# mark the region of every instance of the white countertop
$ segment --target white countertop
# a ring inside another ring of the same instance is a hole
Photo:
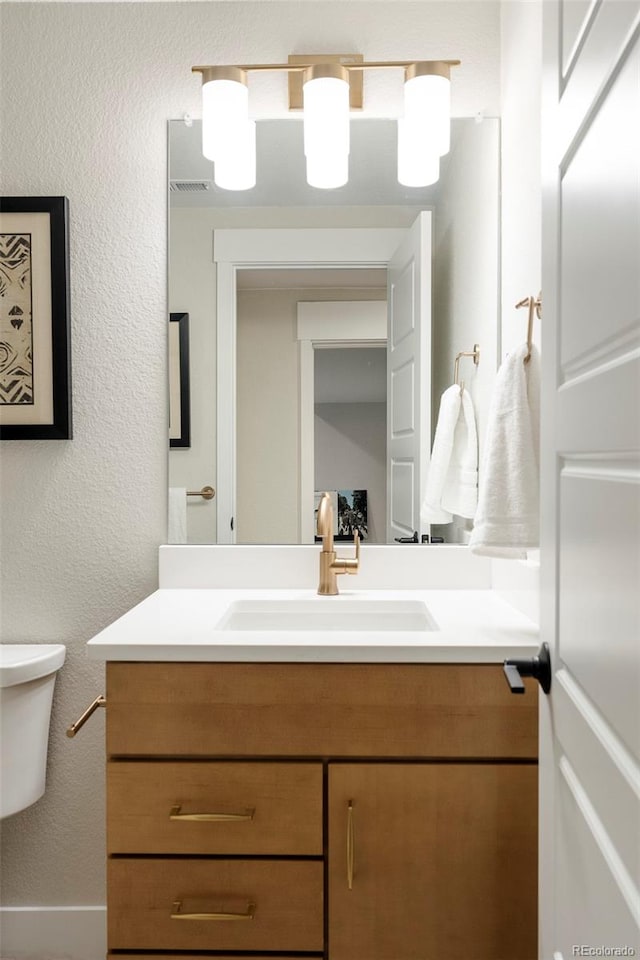
[[[314,590],[240,589],[197,589],[159,589],[88,642],[89,658],[106,661],[311,662],[424,663],[428,662],[501,663],[506,657],[535,655],[539,646],[538,626],[488,589],[469,590],[342,590],[338,597],[318,597]],[[304,601],[336,607],[346,601],[423,601],[437,626],[435,630],[372,631],[312,630],[226,630],[217,628],[234,601]]]

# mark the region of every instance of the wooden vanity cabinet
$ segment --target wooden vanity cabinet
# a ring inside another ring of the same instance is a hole
[[[537,685],[528,683],[526,697],[512,697],[498,665],[123,663],[107,664],[108,942],[111,957],[180,960],[188,955],[278,960],[278,955],[347,960],[535,960],[537,915]]]
[[[483,763],[348,764],[329,764],[329,831],[328,868],[329,956],[334,960],[420,960],[447,958],[490,960],[534,960],[536,954],[536,837],[531,825],[536,823],[537,767],[529,765]]]

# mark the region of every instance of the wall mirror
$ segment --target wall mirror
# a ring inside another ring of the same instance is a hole
[[[301,120],[258,120],[256,188],[239,192],[223,191],[213,184],[213,165],[202,156],[200,122],[169,122],[169,306],[171,314],[188,316],[189,446],[173,447],[169,454],[170,543],[313,543],[316,492],[327,489],[335,495],[335,536],[349,540],[355,523],[368,542],[381,543],[439,534],[449,543],[465,543],[465,520],[429,530],[419,523],[419,505],[441,393],[452,383],[455,354],[481,344],[481,364],[464,366],[464,380],[476,407],[480,446],[499,349],[499,120],[452,119],[452,147],[442,162],[438,184],[417,190],[398,185],[396,174],[396,121],[358,118],[352,122],[349,184],[337,190],[313,190],[305,181]],[[210,484],[217,492],[212,500],[196,494]]]

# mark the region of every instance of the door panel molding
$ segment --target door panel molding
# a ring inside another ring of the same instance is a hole
[[[559,762],[559,770],[583,818],[589,832],[597,846],[610,874],[631,914],[636,922],[640,921],[640,892],[620,856],[617,848],[596,811],[588,795],[569,760],[563,755]]]
[[[611,838],[630,873],[638,872],[638,849],[629,840],[626,824],[638,819],[637,809],[640,796],[640,766],[599,709],[567,669],[562,666],[556,674],[556,694],[554,700],[554,709],[557,737],[566,755],[572,756],[572,766],[587,792],[599,816],[607,819]]]

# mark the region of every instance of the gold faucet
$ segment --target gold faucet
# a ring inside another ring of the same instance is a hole
[[[334,548],[333,533],[334,514],[329,492],[324,492],[320,500],[317,516],[317,534],[322,537],[323,543],[320,555],[320,567],[318,595],[334,596],[338,594],[337,575],[342,574],[356,574],[359,568],[360,550],[360,538],[358,530],[354,530],[355,558],[337,558]]]

